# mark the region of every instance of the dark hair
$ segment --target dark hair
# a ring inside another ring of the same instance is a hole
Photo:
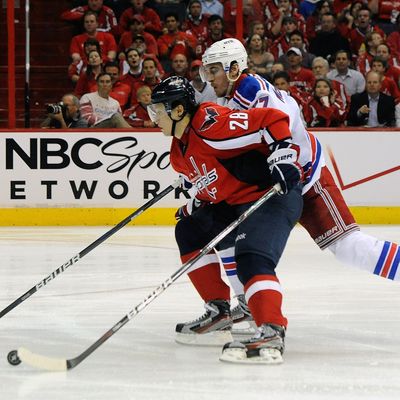
[[[98,20],[98,14],[95,12],[91,10],[87,10],[83,15],[82,21],[85,21],[83,20],[87,17],[85,16],[91,15],[95,16],[97,22]]]
[[[330,90],[329,92],[329,96],[331,96],[333,92],[333,87],[331,81],[327,78],[320,78],[316,79],[313,89],[314,97],[314,98],[318,98],[315,95],[315,91],[317,84],[317,83],[322,81],[326,83],[328,86]]]
[[[371,62],[371,68],[374,62],[377,62],[382,63],[383,66],[385,70],[386,71],[388,67],[388,62],[381,57],[377,56],[373,57],[373,58]]]
[[[178,14],[173,12],[168,12],[170,13],[166,13],[164,17],[164,22],[168,19],[166,18],[174,17],[177,22],[181,21],[179,19],[179,18]]]
[[[97,76],[96,81],[97,82],[99,82],[99,79],[104,76],[107,75],[110,77],[111,80],[111,77],[108,73],[104,72],[102,72]]]
[[[88,62],[85,73],[89,78],[92,74],[93,75],[92,65],[91,66]],[[99,55],[101,60],[101,55],[100,51],[96,50],[92,50],[88,53],[87,58],[89,61],[90,54],[93,52],[97,52]],[[102,69],[103,71],[103,67],[102,65]]]
[[[211,15],[208,19],[208,25],[209,25],[213,22],[218,21],[218,20],[222,22],[223,25],[224,23],[223,18],[217,14],[215,14]]]
[[[157,64],[155,59],[151,57],[147,57],[142,60],[142,64],[144,64],[144,62],[148,61],[152,61],[156,69],[157,69]]]
[[[118,71],[120,71],[120,65],[118,61],[107,61],[104,65],[104,69],[105,71],[107,67],[114,67],[118,68]]]
[[[302,39],[304,43],[304,36],[302,32],[299,30],[297,29],[293,31],[288,34],[290,40],[292,36],[295,35],[300,36]]]
[[[334,56],[334,60],[335,62],[337,57],[339,53],[344,53],[346,54],[349,61],[351,61],[351,55],[349,51],[344,49],[341,49],[337,51]]]
[[[290,78],[288,73],[285,71],[279,71],[275,73],[272,78],[274,84],[276,80],[280,78],[284,79],[288,82],[290,82]]]
[[[126,49],[124,53],[125,53],[126,58],[128,58],[128,54],[132,51],[136,51],[136,52],[139,56],[140,57],[141,55],[138,49],[133,47],[128,47],[130,48]]]

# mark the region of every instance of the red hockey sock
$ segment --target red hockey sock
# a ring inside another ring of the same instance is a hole
[[[287,327],[287,319],[283,316],[281,308],[282,306],[282,298],[281,287],[278,278],[273,275],[257,275],[245,284],[245,293],[247,302],[250,310],[257,325],[259,326],[264,323],[270,323]]]
[[[203,257],[193,266],[188,274],[189,277],[199,294],[205,302],[217,299],[230,300],[230,287],[222,280],[221,275],[220,267],[217,256],[213,253],[210,254]],[[186,255],[181,256],[182,263],[184,263],[199,253],[199,250]]]

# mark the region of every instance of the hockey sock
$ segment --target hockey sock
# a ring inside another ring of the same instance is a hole
[[[335,255],[338,260],[342,262],[388,279],[396,280],[400,280],[400,274],[397,273],[400,259],[400,247],[395,243],[383,241],[358,231],[351,233],[328,247]]]
[[[257,326],[259,326],[264,323],[270,323],[286,327],[287,325],[287,319],[283,316],[281,308],[282,306],[282,293],[280,284],[278,278],[273,275],[256,275],[245,284],[245,296],[250,310]]]
[[[222,280],[221,275],[219,260],[216,254],[214,252],[204,256],[191,267],[188,273],[189,277],[202,299],[206,302],[218,299],[230,301],[230,287]],[[198,254],[199,250],[180,257],[183,264]]]
[[[236,296],[244,294],[244,289],[243,285],[239,279],[237,275],[236,263],[234,254],[235,250],[234,247],[230,247],[230,248],[219,251],[219,253],[223,266],[231,287],[233,290]]]

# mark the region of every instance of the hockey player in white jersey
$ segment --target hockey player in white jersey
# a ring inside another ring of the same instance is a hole
[[[400,250],[397,244],[386,241],[382,241],[361,232],[332,177],[325,163],[320,143],[303,125],[297,103],[286,93],[278,90],[266,80],[257,75],[247,74],[247,52],[240,41],[230,38],[214,43],[203,55],[201,73],[203,79],[211,83],[219,99],[219,103],[240,110],[256,107],[275,107],[287,113],[290,117],[290,127],[294,140],[300,144],[299,162],[303,167],[306,179],[303,191],[304,208],[300,223],[304,226],[321,250],[328,249],[342,262],[388,279],[399,280],[400,276],[397,272],[400,259]],[[244,295],[244,289],[236,272],[233,248],[228,248],[219,252],[228,277],[240,305],[231,311],[235,322],[251,318],[246,305],[251,296],[251,292]],[[184,215],[187,206],[184,206],[178,215]],[[228,345],[226,351],[231,351]]]

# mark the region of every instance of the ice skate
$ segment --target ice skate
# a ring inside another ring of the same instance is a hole
[[[202,316],[195,320],[189,322],[177,324],[176,329],[176,342],[181,344],[207,346],[218,346],[223,344],[232,339],[231,331],[232,327],[232,320],[229,302],[224,300],[213,300],[205,304],[206,311]]]
[[[284,349],[284,344],[285,330],[283,327],[271,324],[264,324],[259,327],[256,335],[249,340],[241,341],[234,341],[224,345],[220,359],[221,361],[233,363],[260,364],[279,364],[283,362],[282,356]]]
[[[232,334],[235,335],[255,335],[257,327],[254,321],[247,304],[244,294],[237,295],[238,305],[231,309],[231,314],[233,323]]]

